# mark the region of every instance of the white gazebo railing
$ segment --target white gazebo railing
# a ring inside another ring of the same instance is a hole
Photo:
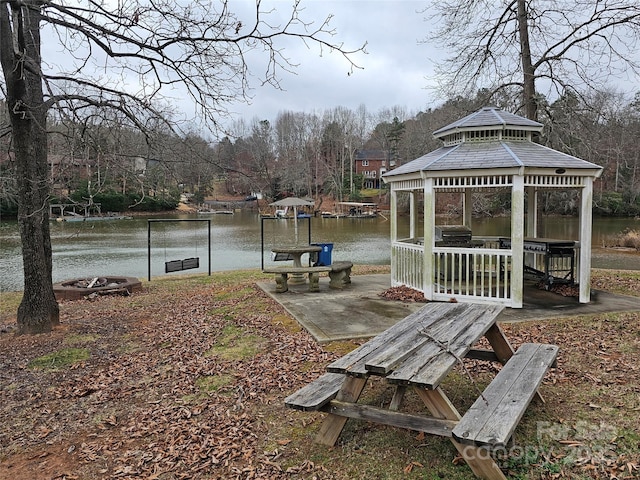
[[[433,287],[433,300],[446,301],[454,297],[460,301],[502,303],[511,305],[510,284],[511,261],[512,255],[511,250],[499,249],[445,247],[435,247],[434,252],[434,265],[435,281]]]
[[[392,242],[391,285],[396,286],[404,285],[415,289],[424,292],[424,246],[418,244],[405,241]]]
[[[433,266],[434,278],[432,282],[425,282],[424,271],[424,248],[421,244],[398,241],[392,243],[392,286],[404,285],[422,291],[426,298],[436,301],[450,301],[453,297],[458,301],[498,303],[511,307],[511,289],[510,280],[512,261],[512,253],[511,249],[481,248],[437,247],[433,249]]]

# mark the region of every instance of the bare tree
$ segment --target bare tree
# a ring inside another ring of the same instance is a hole
[[[306,155],[310,134],[306,114],[287,111],[279,113],[276,119],[274,130],[276,141],[279,174],[282,179],[282,188],[293,193],[297,196],[310,195],[312,191],[309,187],[312,177],[312,164]]]
[[[35,333],[48,331],[58,322],[59,312],[52,288],[52,254],[48,215],[49,183],[47,161],[47,115],[57,108],[61,115],[80,118],[88,106],[120,111],[130,126],[145,131],[147,127],[160,121],[173,127],[176,114],[166,107],[171,102],[160,95],[167,92],[193,101],[202,117],[212,129],[227,112],[226,106],[250,95],[250,59],[265,58],[260,81],[277,87],[280,74],[295,69],[294,60],[287,57],[282,47],[292,38],[344,56],[350,69],[355,67],[350,55],[362,49],[350,50],[332,39],[335,33],[329,26],[330,17],[316,24],[303,19],[299,0],[294,2],[289,13],[280,24],[275,10],[265,11],[260,0],[250,12],[243,14],[230,12],[228,1],[214,2],[200,0],[176,2],[170,0],[115,2],[96,0],[65,2],[38,0],[0,0],[0,57],[4,81],[0,87],[6,98],[10,115],[12,144],[17,169],[18,217],[24,260],[24,296],[17,313],[18,333]],[[55,46],[66,51],[62,60],[41,57],[41,32],[46,34],[48,46]],[[240,9],[247,4],[234,4]]]
[[[427,41],[432,41],[444,48],[449,57],[437,65],[436,76],[439,90],[449,98],[457,94],[472,94],[481,87],[491,86],[494,92],[514,86],[520,89],[522,96],[521,107],[528,118],[537,119],[538,89],[546,87],[548,94],[560,95],[568,91],[582,92],[601,89],[612,79],[628,78],[639,71],[638,42],[640,35],[640,4],[635,0],[608,0],[602,1],[582,0],[505,0],[498,2],[487,0],[446,0],[430,3],[428,21],[439,22],[439,27],[430,34]]]
[[[255,190],[265,191],[269,192],[270,197],[274,199],[279,192],[280,174],[276,160],[276,149],[272,125],[266,120],[259,121],[254,119],[251,135],[244,142],[249,166],[248,170],[253,178],[253,184],[260,187]]]

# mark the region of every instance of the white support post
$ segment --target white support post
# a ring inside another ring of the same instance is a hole
[[[398,256],[395,249],[394,250],[393,245],[397,240],[397,227],[398,223],[397,216],[398,211],[397,206],[397,192],[394,187],[394,183],[391,183],[390,192],[390,238],[392,246],[391,251],[391,257],[390,261],[391,265],[391,284],[394,285],[398,274],[398,267],[397,263],[399,262]]]
[[[513,175],[512,187],[511,224],[512,269],[510,278],[511,286],[511,292],[512,308],[522,308],[523,304],[523,286],[524,264],[524,223],[525,218],[524,199],[524,175]]]
[[[394,188],[393,184],[391,184],[390,205],[390,236],[391,242],[396,242],[398,234],[397,229],[398,222],[397,219],[397,192]]]
[[[417,216],[416,199],[416,195],[414,191],[411,191],[409,195],[410,195],[410,232],[409,236],[412,240],[416,238],[416,224]]]
[[[472,210],[473,206],[472,201],[472,193],[470,189],[465,189],[463,199],[463,225],[467,227],[472,231]]]
[[[434,261],[433,256],[435,220],[435,195],[433,187],[433,178],[425,178],[423,186],[424,191],[423,198],[424,196],[423,230],[424,242],[423,273],[423,293],[426,300],[433,301],[434,281]]]
[[[577,266],[579,273],[579,303],[590,303],[590,281],[592,238],[592,207],[593,185],[593,178],[589,177],[584,177],[584,186],[581,192],[580,219],[580,253]]]
[[[527,199],[527,211],[526,234],[527,237],[537,237],[537,218],[538,196],[537,189],[534,187],[526,187]]]
[[[525,236],[531,238],[537,238],[537,227],[538,226],[537,219],[538,195],[536,187],[526,187],[527,199],[527,219],[525,229]],[[535,266],[535,253],[526,253],[526,263],[531,266]]]

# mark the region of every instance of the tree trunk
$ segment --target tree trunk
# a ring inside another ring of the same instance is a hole
[[[521,53],[521,60],[523,72],[523,99],[526,117],[537,122],[537,104],[535,96],[535,72],[533,67],[529,40],[528,19],[526,0],[517,0],[517,10],[519,34],[519,38]]]
[[[7,101],[12,130],[13,151],[15,156],[18,193],[18,221],[21,238],[24,275],[24,295],[17,312],[18,334],[48,332],[59,322],[59,308],[54,295],[52,281],[52,254],[49,223],[49,180],[47,156],[46,108],[44,103],[41,77],[33,68],[40,65],[40,39],[38,2],[23,2],[12,6],[10,11],[5,3],[0,14],[0,39],[2,43],[0,55],[6,85]]]

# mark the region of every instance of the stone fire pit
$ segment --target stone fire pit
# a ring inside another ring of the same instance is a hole
[[[81,278],[60,282],[53,285],[55,295],[57,300],[74,300],[81,299],[94,293],[102,294],[111,293],[120,293],[127,292],[128,294],[142,290],[142,285],[140,280],[134,277],[120,277],[109,276],[105,277],[101,277]]]

